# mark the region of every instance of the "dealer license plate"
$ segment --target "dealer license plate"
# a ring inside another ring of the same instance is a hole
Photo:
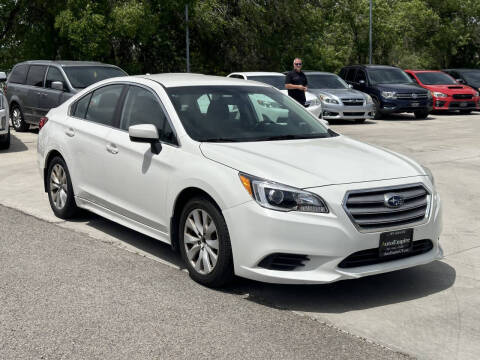
[[[468,105],[468,103],[466,102],[462,102],[461,104],[460,102],[460,107],[467,107]]]
[[[413,229],[404,229],[395,231],[387,232],[380,234],[379,252],[379,256],[382,257],[403,255],[412,251],[413,243]]]
[[[419,107],[420,105],[420,103],[418,102],[412,102],[411,105],[413,107]]]

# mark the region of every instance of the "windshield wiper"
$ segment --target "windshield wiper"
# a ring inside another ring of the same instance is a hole
[[[207,138],[209,139],[205,139],[199,140],[202,142],[237,142],[241,141],[240,139],[228,138]]]
[[[252,141],[265,141],[284,140],[305,139],[318,138],[323,138],[328,137],[328,134],[305,135],[294,135],[291,134],[287,135],[280,135],[264,137],[256,139]]]

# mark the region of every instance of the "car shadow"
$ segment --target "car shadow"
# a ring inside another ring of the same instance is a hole
[[[435,120],[436,118],[431,114],[430,113],[426,119],[415,119],[415,116],[412,114],[407,114],[401,113],[403,114],[397,114],[383,115],[381,119],[379,120],[388,121],[396,121],[394,122],[403,121],[426,121]]]
[[[372,125],[376,124],[376,121],[372,120],[369,119],[362,123],[356,123],[356,122],[352,120],[348,120],[340,119],[338,120],[328,120],[331,126],[332,125],[355,125],[359,126],[366,125]]]
[[[297,311],[327,313],[343,313],[354,310],[373,308],[412,300],[425,297],[448,289],[455,283],[456,275],[455,269],[442,261],[435,261],[429,264],[382,274],[351,280],[346,280],[324,285],[287,285],[263,283],[242,278],[238,278],[231,284],[220,291],[241,296],[250,301],[275,308]],[[87,211],[83,209],[76,218],[70,222],[84,223],[90,227],[174,266],[181,269],[186,268],[179,254],[172,250],[171,246]]]
[[[80,210],[79,214],[74,219],[70,219],[69,222],[80,223],[85,223],[86,226],[105,234],[109,237],[119,240],[135,248],[151,255],[180,268],[184,267],[183,262],[178,253],[172,250],[171,246],[167,244],[148,236],[97,215],[86,210]]]
[[[10,144],[9,148],[4,150],[0,150],[0,153],[13,153],[27,151],[28,147],[18,138],[14,135],[14,132],[10,132]]]
[[[425,297],[448,289],[455,283],[456,275],[455,269],[442,261],[435,261],[429,264],[403,270],[351,280],[346,280],[324,285],[285,285],[267,284],[244,279],[240,279],[226,291],[240,295],[251,301],[272,307],[297,311],[327,313],[344,313],[349,311],[373,308],[412,300]]]

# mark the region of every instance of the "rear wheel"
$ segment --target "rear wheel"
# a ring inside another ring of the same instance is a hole
[[[75,202],[73,189],[68,168],[63,158],[56,156],[58,157],[53,158],[48,167],[46,183],[47,183],[47,190],[50,204],[53,211],[56,216],[62,219],[68,219],[73,217],[76,213],[78,209]]]
[[[428,117],[429,113],[429,111],[427,110],[419,110],[414,112],[415,118],[416,119],[426,119]]]
[[[9,127],[7,134],[1,135],[0,136],[0,149],[8,149],[10,145],[10,129]]]
[[[179,223],[179,239],[181,255],[186,264],[190,277],[197,282],[208,287],[220,287],[226,284],[232,280],[234,275],[233,268],[233,259],[228,229],[222,214],[212,201],[205,197],[197,197],[190,200],[185,206],[182,212]]]
[[[460,110],[460,114],[465,114],[466,115],[471,113],[473,111],[471,110]]]
[[[17,132],[23,132],[28,130],[29,128],[29,124],[27,124],[24,120],[23,114],[19,106],[15,104],[12,108],[11,118],[12,122],[12,125]]]

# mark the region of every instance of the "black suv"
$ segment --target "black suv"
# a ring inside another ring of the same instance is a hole
[[[368,93],[373,99],[375,106],[375,119],[380,119],[383,115],[387,114],[408,112],[414,113],[416,119],[426,119],[433,106],[431,93],[427,90],[415,84],[405,72],[397,67],[378,65],[353,65],[342,68],[339,74],[343,79],[355,89]]]
[[[18,131],[26,131],[31,124],[38,124],[41,117],[46,115],[50,109],[58,106],[79,91],[94,83],[112,77],[124,76],[128,74],[118,67],[112,65],[95,62],[65,61],[40,61],[29,61],[16,64],[9,74],[6,85],[6,94],[10,110],[10,115],[14,129]]]
[[[442,71],[450,75],[460,82],[471,87],[476,91],[480,91],[480,69],[444,69]]]

